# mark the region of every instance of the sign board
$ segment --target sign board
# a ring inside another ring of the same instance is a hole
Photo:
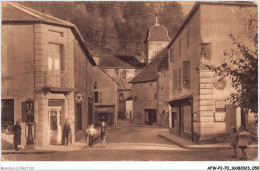
[[[214,107],[219,108],[225,108],[225,100],[216,100],[215,104],[216,106]]]

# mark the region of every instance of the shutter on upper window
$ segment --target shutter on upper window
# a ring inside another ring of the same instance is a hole
[[[186,88],[190,88],[190,61],[184,61],[183,64],[183,87]]]
[[[181,68],[179,68],[178,73],[178,90],[181,91],[182,90],[181,79],[182,81],[181,76]]]
[[[173,90],[177,90],[177,70],[173,70]]]
[[[99,103],[102,103],[102,91],[100,92]]]

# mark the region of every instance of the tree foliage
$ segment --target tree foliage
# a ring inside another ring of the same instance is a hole
[[[106,1],[74,1],[70,2],[40,1],[27,1],[23,2],[19,2],[21,4],[42,12],[44,8],[47,13],[61,19],[69,21],[77,26],[88,47],[93,54],[100,54],[98,53],[109,54],[132,55],[142,58],[144,53],[143,43],[145,39],[146,33],[151,26],[155,24],[155,5],[159,3],[162,7],[162,8],[159,14],[160,18],[159,19],[160,24],[166,26],[169,32],[169,36],[172,37],[176,32],[182,20],[182,7],[176,2],[148,2],[142,1],[136,2],[132,1],[121,1],[116,2]]]
[[[237,92],[231,94],[230,99],[234,105],[243,109],[249,109],[256,114],[258,111],[258,26],[257,17],[251,17],[248,23],[248,30],[247,41],[240,41],[232,34],[229,35],[234,44],[234,48],[230,49],[224,51],[224,55],[228,60],[220,66],[216,67],[217,66],[206,66],[211,70],[215,71],[219,75],[224,74],[232,80],[232,86]]]

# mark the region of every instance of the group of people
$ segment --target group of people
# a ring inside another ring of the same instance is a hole
[[[239,129],[239,133],[235,127],[232,127],[231,142],[231,146],[233,147],[234,155],[232,158],[236,158],[237,156],[237,148],[240,148],[242,153],[242,157],[238,159],[240,159],[247,160],[247,156],[246,151],[248,143],[248,138],[250,133],[246,132],[244,127],[242,125]],[[21,131],[22,129],[20,125],[19,121],[17,121],[16,124],[13,129],[14,135],[14,140],[15,150],[19,150],[17,146],[21,144]],[[88,146],[91,147],[93,146],[93,142],[94,136],[97,132],[97,130],[95,129],[93,124],[91,124],[86,130],[86,134],[85,138],[87,141]],[[104,120],[101,123],[101,139],[103,140],[103,144],[105,148],[106,146],[107,130],[107,126]],[[65,140],[65,145],[68,145],[69,141],[68,137],[71,130],[69,124],[66,124],[66,126],[64,126]]]
[[[236,158],[237,156],[237,148],[240,148],[242,153],[242,157],[238,159],[247,160],[247,156],[246,151],[248,143],[248,137],[250,133],[246,132],[244,127],[242,125],[239,129],[239,133],[235,127],[232,127],[231,141],[231,145],[233,148],[234,152],[234,156],[232,156],[232,158]]]
[[[86,134],[85,138],[87,141],[87,145],[90,147],[94,146],[93,145],[94,136],[97,132],[97,130],[95,129],[93,124],[92,123],[89,127],[89,128],[86,129]],[[103,140],[103,144],[105,148],[106,147],[106,143],[107,131],[107,126],[104,120],[101,123],[101,139]]]

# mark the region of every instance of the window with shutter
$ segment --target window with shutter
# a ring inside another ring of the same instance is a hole
[[[95,103],[99,103],[99,92],[97,90],[95,93]]]
[[[183,61],[183,87],[186,88],[190,88],[190,61]]]
[[[102,103],[102,90],[99,95],[99,103]]]
[[[182,90],[181,79],[181,68],[179,68],[178,73],[178,90],[181,91]]]
[[[177,90],[177,70],[173,70],[173,90]]]

